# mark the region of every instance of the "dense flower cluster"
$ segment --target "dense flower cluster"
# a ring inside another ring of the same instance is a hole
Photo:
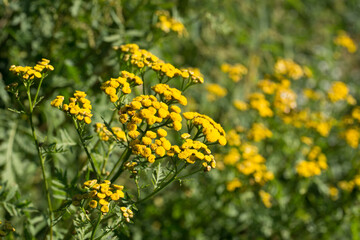
[[[347,33],[343,31],[342,30],[334,40],[334,42],[335,44],[346,48],[349,53],[353,53],[356,52],[357,48],[356,44],[355,43]]]
[[[272,133],[264,124],[260,123],[254,123],[248,133],[248,138],[256,142],[262,141],[264,139],[272,137]]]
[[[303,160],[298,163],[296,167],[296,170],[299,175],[305,177],[311,177],[316,175],[320,175],[322,170],[326,170],[328,168],[326,155],[321,152],[321,148],[318,146],[313,146],[307,155],[308,161]]]
[[[119,100],[118,92],[119,94],[119,92],[123,95],[130,94],[131,92],[131,87],[137,86],[143,84],[143,81],[137,76],[132,73],[130,73],[126,71],[122,71],[120,77],[116,78],[112,78],[101,85],[101,90],[103,90],[110,98],[110,102],[115,102]]]
[[[182,95],[181,91],[175,88],[171,88],[169,85],[165,84],[158,84],[154,86],[153,85],[152,90],[155,92],[160,95],[164,97],[166,101],[171,102],[176,102],[184,106],[188,105],[187,104],[187,99],[186,97]]]
[[[231,65],[226,63],[221,65],[221,71],[228,74],[229,78],[234,82],[237,82],[241,80],[243,76],[247,74],[248,73],[248,69],[244,66],[241,64],[237,64]]]
[[[274,70],[275,74],[286,76],[296,80],[300,79],[304,74],[304,72],[301,66],[295,63],[293,60],[289,59],[280,59],[275,63]]]
[[[207,95],[209,101],[214,101],[227,95],[227,90],[219,85],[220,84],[208,84],[206,87],[207,91],[209,92],[208,97]]]
[[[109,213],[109,204],[113,201],[115,202],[121,200],[125,196],[123,191],[124,186],[113,184],[112,185],[110,181],[106,180],[100,183],[95,179],[84,182],[83,187],[87,192],[82,194],[78,194],[73,197],[73,204],[76,206],[80,205],[83,200],[87,200],[86,203],[92,209],[98,209],[104,214]]]
[[[179,21],[171,17],[169,12],[164,10],[160,10],[156,12],[156,14],[158,17],[159,22],[156,25],[156,27],[167,33],[168,33],[171,31],[175,32],[180,36],[184,36],[184,35],[186,32],[185,26]]]
[[[261,93],[254,93],[249,96],[250,105],[249,103],[250,107],[258,111],[259,115],[262,117],[271,117],[273,116],[273,112],[270,107],[270,102],[266,100],[265,95]]]
[[[221,145],[226,145],[226,136],[225,132],[221,126],[221,125],[215,122],[214,120],[207,116],[196,112],[184,112],[183,115],[185,119],[190,120],[191,124],[195,126],[200,127],[199,131],[201,130],[206,140],[207,141],[211,143],[217,142]]]
[[[24,80],[31,80],[35,78],[39,79],[43,77],[43,73],[46,73],[46,71],[53,71],[54,67],[48,63],[50,63],[50,60],[43,58],[42,59],[42,60],[37,63],[34,67],[24,66],[26,67],[12,65],[9,70]]]
[[[79,121],[83,121],[87,124],[91,124],[91,117],[93,116],[91,113],[92,106],[90,100],[86,99],[86,95],[85,92],[79,91],[74,92],[74,97],[69,98],[69,104],[63,104],[64,98],[64,96],[58,96],[51,102],[51,106],[58,108],[67,113],[68,113],[74,117]]]
[[[105,125],[105,124],[100,123],[96,123],[95,126],[95,130],[98,134],[100,139],[103,141],[109,141],[113,140],[122,141],[127,141],[125,132],[119,127],[112,127],[110,132]]]
[[[270,208],[272,207],[271,199],[271,195],[268,193],[262,190],[260,190],[259,193],[260,196],[262,201],[265,206],[265,207]]]
[[[349,92],[349,90],[345,83],[338,81],[336,82],[334,82],[328,92],[328,96],[329,98],[332,102],[336,102],[342,100],[346,100],[348,96]]]
[[[165,75],[167,78],[171,79],[175,77],[181,77],[185,80],[188,80],[189,82],[194,84],[199,83],[203,83],[204,81],[202,74],[194,69],[188,68],[190,69],[179,69],[175,67],[170,63],[166,63],[151,53],[144,49],[140,49],[138,45],[134,44],[126,44],[119,47],[114,47],[115,50],[120,50],[123,55],[123,60],[132,66],[134,66],[142,70],[146,67],[158,73],[162,79]]]

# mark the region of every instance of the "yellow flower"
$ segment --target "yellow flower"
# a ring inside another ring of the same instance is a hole
[[[259,193],[260,196],[262,201],[265,206],[265,207],[270,208],[272,207],[271,199],[271,195],[268,193],[262,190],[260,190]]]
[[[208,96],[209,101],[213,101],[223,97],[226,96],[227,92],[227,90],[219,85],[217,84],[208,84],[206,88],[209,93]]]
[[[346,32],[342,31],[340,31],[338,35],[334,40],[334,43],[339,46],[345,47],[348,51],[349,53],[353,53],[356,52],[357,48],[356,44],[355,43]]]
[[[333,102],[336,102],[342,100],[346,100],[347,96],[348,96],[349,90],[346,84],[342,82],[338,81],[337,81],[333,83],[329,91],[328,90],[328,95],[329,99]]]
[[[293,60],[287,59],[279,59],[276,63],[274,67],[274,70],[275,74],[283,75],[290,76],[288,77],[295,79],[293,80],[297,80],[303,76],[304,74],[303,70],[300,65],[296,64]]]
[[[235,191],[236,188],[240,188],[242,185],[241,181],[239,179],[235,178],[234,179],[227,183],[226,186],[227,191],[231,192]]]

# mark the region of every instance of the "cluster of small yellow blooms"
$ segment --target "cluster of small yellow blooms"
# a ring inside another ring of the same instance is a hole
[[[227,90],[219,85],[217,84],[208,84],[206,87],[206,88],[209,93],[207,97],[209,101],[214,101],[227,95]]]
[[[357,128],[348,128],[350,129],[346,129],[345,132],[343,132],[344,137],[348,145],[355,149],[357,148],[359,144],[360,134],[359,129]]]
[[[234,100],[233,104],[235,108],[241,111],[246,111],[248,108],[248,104],[246,102],[239,100]]]
[[[240,136],[235,129],[234,129],[230,130],[230,131],[226,133],[227,144],[230,146],[240,146],[241,142],[241,140]]]
[[[295,63],[293,60],[289,59],[280,59],[275,63],[274,70],[275,74],[286,76],[287,76],[295,80],[297,80],[303,76],[304,74],[304,72],[301,66]]]
[[[265,163],[265,158],[261,156],[258,152],[258,148],[250,143],[243,143],[240,148],[241,154],[238,149],[233,147],[228,154],[223,157],[225,165],[235,165],[239,172],[245,175],[252,175],[256,183],[263,185],[267,182],[273,179],[274,177],[273,173],[267,170]],[[240,160],[242,156],[242,162]]]
[[[74,92],[74,97],[69,98],[69,104],[63,104],[64,98],[64,96],[58,96],[51,102],[51,106],[58,108],[65,112],[69,113],[69,114],[74,116],[77,120],[82,121],[83,121],[87,124],[91,124],[91,117],[93,116],[91,113],[92,105],[91,107],[91,102],[87,99],[85,98],[86,96],[85,92],[79,91]]]
[[[346,32],[342,31],[340,32],[339,32],[338,36],[334,39],[334,43],[337,45],[344,47],[348,50],[349,53],[353,53],[356,52],[357,48],[356,44],[355,43],[351,37],[350,39],[350,37]]]
[[[328,92],[328,97],[332,102],[336,102],[342,100],[346,100],[348,96],[349,92],[349,90],[346,84],[342,82],[338,81],[334,82]]]
[[[121,89],[121,94],[127,95],[126,94],[131,94],[131,87],[137,86],[143,84],[143,81],[137,76],[132,73],[130,73],[126,71],[122,71],[120,77],[116,78],[112,78],[102,84],[101,89],[102,90],[110,97],[110,102],[114,102],[118,101],[119,97],[118,96],[118,89],[122,88]]]
[[[315,100],[319,100],[320,98],[320,94],[317,92],[309,88],[305,88],[303,91],[303,93],[308,99]]]
[[[329,194],[332,200],[337,200],[339,196],[339,191],[336,187],[332,186],[330,186],[328,192],[329,190]]]
[[[98,134],[100,139],[103,141],[115,140],[122,141],[126,141],[126,135],[124,131],[119,127],[112,127],[110,132],[105,125],[105,124],[100,123],[96,123],[95,126],[95,130]]]
[[[227,182],[226,187],[227,191],[231,192],[235,191],[236,188],[240,188],[242,185],[241,181],[237,178],[232,179],[231,181]]]
[[[353,179],[349,180],[350,181],[346,181],[344,180],[339,182],[338,184],[339,188],[340,188],[345,191],[351,192],[354,188],[355,186],[360,187],[360,174],[356,174]]]
[[[221,65],[221,71],[228,74],[229,78],[234,82],[237,82],[241,80],[243,76],[247,74],[248,73],[248,69],[244,66],[241,64],[237,64],[231,65],[226,63]]]
[[[5,237],[7,235],[11,232],[15,232],[15,229],[10,222],[6,221],[4,223],[0,221],[0,237]]]
[[[257,85],[259,89],[260,88],[265,94],[274,94],[278,86],[278,84],[268,79],[264,79],[260,81],[259,81]]]
[[[120,207],[120,209],[122,213],[123,216],[127,222],[130,222],[130,219],[133,218],[134,215],[132,210],[130,208],[124,207]]]
[[[256,109],[261,117],[271,117],[273,116],[273,112],[270,107],[270,103],[266,100],[265,95],[261,93],[253,93],[249,96],[250,106],[251,108]]]
[[[334,119],[330,118],[326,118],[323,113],[319,112],[315,112],[315,113],[310,114],[309,118],[308,118],[306,124],[305,122],[305,127],[315,129],[321,136],[326,137],[328,136],[332,127],[335,123],[336,122]]]
[[[248,138],[256,142],[262,141],[263,139],[270,138],[272,137],[272,133],[264,124],[260,123],[254,123],[248,133]]]
[[[150,126],[156,123],[161,123],[164,119],[170,122],[171,119],[173,127],[176,131],[181,130],[182,126],[181,109],[176,106],[169,106],[163,102],[159,102],[155,96],[151,95],[141,95],[136,97],[128,104],[122,107],[119,112],[120,118],[119,117],[120,122],[124,124],[128,122],[127,129],[129,130],[128,135],[133,139],[137,138],[141,134],[137,130],[137,125],[141,124],[144,120]]]
[[[183,36],[186,32],[185,26],[179,21],[171,17],[168,11],[162,10],[160,10],[156,12],[156,14],[158,17],[159,21],[156,25],[156,27],[167,33],[168,33],[171,31],[176,32],[179,36]]]
[[[321,153],[321,148],[318,146],[314,146],[309,152],[307,155],[308,161],[303,160],[298,163],[296,167],[296,170],[299,175],[305,177],[310,177],[321,174],[321,170],[325,170],[328,168],[327,161],[325,154]]]
[[[197,160],[202,161],[202,164],[205,170],[206,171],[210,171],[211,169],[216,167],[216,162],[214,157],[211,153],[211,151],[207,146],[207,145],[199,141],[188,139],[189,135],[189,134],[186,133],[182,135],[183,139],[187,138],[183,144],[179,147],[175,145],[171,149],[173,154],[178,154],[179,159],[185,160],[187,163],[194,164]]]
[[[313,144],[313,139],[309,137],[305,136],[303,136],[300,138],[301,142],[302,142],[307,145],[310,146]]]
[[[278,88],[278,91],[277,89],[275,97],[274,102],[274,107],[283,113],[288,113],[292,110],[296,108],[297,105],[296,100],[297,95],[289,88]]]
[[[44,73],[47,71],[53,71],[54,69],[54,67],[48,63],[50,63],[50,60],[43,58],[42,59],[42,60],[37,63],[34,67],[24,66],[26,67],[12,65],[9,70],[18,76],[25,80],[31,80],[35,78],[42,78]]]
[[[172,102],[177,102],[182,105],[185,106],[187,105],[187,99],[186,97],[182,95],[181,91],[175,88],[171,88],[169,85],[165,84],[158,84],[152,87],[152,89],[153,91],[162,96],[166,99],[165,100]]]
[[[184,112],[183,115],[185,119],[190,120],[192,124],[198,127],[201,127],[203,133],[207,142],[213,143],[217,142],[221,145],[225,146],[227,142],[226,140],[226,136],[225,132],[221,126],[221,125],[215,122],[214,120],[207,116],[196,112]]]
[[[265,207],[270,208],[272,207],[271,198],[272,198],[270,194],[262,190],[260,190],[259,193],[260,196],[262,201],[265,206]]]
[[[189,68],[187,69],[179,69],[175,67],[169,63],[165,63],[157,57],[151,53],[144,49],[140,49],[138,45],[134,44],[126,44],[119,47],[114,47],[115,50],[120,50],[124,55],[123,60],[138,68],[143,69],[141,68],[147,67],[158,73],[161,77],[165,76],[171,79],[172,78],[180,76],[184,79],[188,79],[192,83],[196,84],[205,82],[201,73],[196,69]]]
[[[89,180],[83,183],[83,189],[87,190],[87,192],[82,194],[78,194],[73,197],[73,205],[77,206],[80,205],[82,200],[88,200],[86,202],[91,209],[99,209],[104,214],[109,213],[109,206],[110,202],[119,200],[124,197],[124,191],[123,193],[124,186],[113,184],[109,181],[105,180],[100,183],[98,183],[96,179],[92,180]]]

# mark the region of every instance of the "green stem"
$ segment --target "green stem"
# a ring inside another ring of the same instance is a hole
[[[50,240],[54,239],[53,238],[53,220],[52,211],[53,213],[52,206],[49,189],[45,168],[45,161],[41,153],[40,147],[39,144],[32,119],[33,109],[33,107],[30,94],[30,87],[28,87],[27,92],[28,97],[29,101],[29,109],[30,111],[28,115],[30,122],[32,133],[33,138],[37,151],[40,162],[43,178],[45,187],[45,191],[47,199],[49,213],[50,223],[49,230],[50,236]]]
[[[103,171],[101,171],[104,176],[106,172],[106,165],[111,152],[112,152],[114,145],[114,143],[111,143],[108,150],[105,158],[103,163],[102,170]]]
[[[102,219],[103,215],[102,216],[101,212],[98,218],[97,222],[94,228],[93,229],[91,236],[91,240],[93,240],[95,236],[96,231]]]
[[[42,84],[43,80],[45,77],[46,76],[43,76],[40,81],[36,94],[34,100],[34,104],[36,105],[37,98]]]
[[[143,202],[147,200],[155,195],[163,189],[172,182],[179,179],[178,177],[177,179],[178,174],[186,167],[186,164],[184,164],[184,166],[177,172],[176,172],[170,180],[162,185],[162,186],[158,188],[153,192],[149,195],[142,199],[136,202],[136,204],[142,203]]]
[[[124,164],[130,156],[131,155],[131,151],[130,148],[126,148],[117,162],[113,168],[111,172],[108,177],[109,178],[115,171],[118,167],[120,163],[122,163],[121,164],[118,170],[115,175],[111,178],[111,182],[117,181],[116,180],[121,174],[123,170],[123,168],[122,170]]]
[[[99,181],[101,178],[101,177],[95,165],[91,155],[86,145],[81,133],[77,122],[76,119],[73,119],[75,127],[79,136],[80,140],[85,151],[91,165],[94,172],[95,172],[96,176],[96,177]]]

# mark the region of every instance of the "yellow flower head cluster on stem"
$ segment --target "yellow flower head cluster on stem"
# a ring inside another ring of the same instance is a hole
[[[248,133],[248,138],[255,141],[256,142],[258,142],[262,140],[267,138],[271,138],[272,137],[272,133],[264,124],[260,123],[254,123],[252,126],[252,127]]]
[[[249,96],[250,103],[250,107],[257,110],[260,116],[263,117],[271,117],[273,116],[273,112],[270,107],[270,103],[266,100],[265,96],[261,93],[254,93]]]
[[[131,93],[131,87],[137,86],[143,84],[143,81],[137,76],[132,73],[126,71],[122,71],[120,77],[116,78],[112,78],[101,85],[101,90],[103,90],[110,98],[110,102],[115,102],[119,99],[118,94],[120,88],[120,90],[121,94],[126,95]]]
[[[165,119],[169,124],[172,123],[172,127],[177,131],[181,130],[182,126],[181,109],[176,106],[170,106],[163,102],[159,102],[155,96],[151,95],[141,95],[136,97],[128,104],[121,108],[119,112],[120,118],[119,117],[120,122],[124,124],[127,123],[127,127],[130,131],[128,133],[131,138],[134,139],[140,134],[137,130],[137,126],[144,122],[150,126],[156,123],[162,123]]]
[[[91,117],[94,116],[90,113],[92,108],[90,100],[89,100],[85,98],[86,96],[85,92],[79,91],[74,92],[74,97],[69,98],[69,104],[63,104],[64,98],[63,96],[58,96],[51,102],[51,106],[61,109],[63,111],[68,113],[74,117],[79,121],[83,121],[87,124],[91,124]]]
[[[206,87],[206,89],[208,92],[209,93],[208,96],[207,95],[209,101],[214,101],[227,95],[227,90],[219,85],[220,84],[208,84]]]
[[[183,78],[190,78],[191,82],[196,84],[199,83],[201,84],[204,83],[204,76],[200,71],[198,68],[189,68],[191,67],[185,69],[181,69],[182,73],[181,74]]]
[[[309,88],[305,88],[303,91],[303,93],[306,97],[307,98],[313,100],[319,100],[320,98],[320,94],[317,92]]]
[[[121,212],[123,217],[125,218],[126,222],[130,222],[130,219],[133,218],[134,215],[132,210],[130,208],[124,207],[120,207]]]
[[[349,90],[346,84],[342,82],[338,81],[335,81],[331,86],[331,87],[328,92],[328,97],[332,102],[336,102],[342,100],[346,100],[348,96],[349,92]]]
[[[260,190],[259,193],[260,196],[262,201],[265,206],[265,207],[270,208],[272,207],[271,199],[271,195],[268,193],[262,190]]]
[[[231,146],[240,146],[241,142],[241,140],[240,136],[235,129],[234,129],[230,130],[230,131],[226,133],[226,137],[228,145]]]
[[[275,108],[279,110],[280,112],[284,113],[288,113],[292,110],[296,108],[297,105],[296,100],[297,96],[295,92],[288,88],[279,88],[276,92],[274,103]]]
[[[274,94],[278,87],[278,84],[272,81],[267,79],[262,79],[264,80],[259,81],[257,85],[257,87],[261,89],[265,94]]]
[[[221,65],[221,71],[228,74],[229,78],[234,82],[237,82],[241,80],[243,76],[247,74],[248,73],[248,69],[243,65],[241,64],[237,64],[231,65],[226,63]]]
[[[238,162],[240,161],[241,157],[241,155],[237,148],[233,147],[234,148],[231,148],[228,154],[227,154],[223,157],[223,161],[225,165],[234,165]]]
[[[329,190],[329,194],[332,200],[337,200],[339,196],[339,192],[338,188],[334,187],[335,186],[330,186],[328,192]]]
[[[177,102],[182,105],[185,106],[187,105],[187,98],[181,94],[181,91],[175,88],[171,88],[169,85],[165,84],[158,84],[152,87],[152,89],[153,91],[162,96],[163,96],[166,101],[171,102]]]
[[[226,183],[226,187],[227,191],[232,192],[236,190],[234,189],[240,188],[242,185],[241,181],[237,178],[235,178],[230,181]]]
[[[289,59],[280,59],[275,63],[274,70],[275,74],[286,76],[287,76],[295,80],[297,80],[303,76],[304,74],[304,72],[301,66],[295,63],[293,60]]]
[[[12,72],[23,79],[24,80],[31,80],[35,78],[39,79],[43,77],[43,73],[46,73],[46,71],[53,71],[54,67],[48,63],[50,63],[50,60],[43,58],[42,57],[42,60],[37,63],[34,67],[24,66],[26,67],[12,65],[8,71]]]
[[[241,111],[246,111],[249,107],[247,103],[243,101],[239,100],[234,100],[233,104],[235,108]]]
[[[210,171],[211,169],[216,167],[216,162],[214,157],[211,153],[211,151],[207,146],[207,145],[199,141],[194,141],[190,139],[186,139],[184,143],[179,147],[175,146],[173,148],[174,153],[178,153],[178,158],[184,160],[188,163],[193,164],[197,161],[201,161],[205,171]]]
[[[109,205],[112,201],[116,202],[125,197],[123,190],[124,186],[113,184],[109,181],[105,180],[100,183],[95,179],[91,180],[83,182],[83,187],[87,192],[82,194],[78,194],[73,197],[73,203],[75,206],[80,205],[81,201],[86,199],[91,210],[92,209],[99,209],[104,214],[109,213]]]
[[[214,120],[207,116],[196,112],[186,112],[182,115],[186,118],[184,119],[190,120],[191,123],[198,127],[200,127],[200,129],[204,135],[206,140],[207,141],[211,143],[217,142],[221,145],[225,146],[227,142],[226,140],[226,136],[225,132],[221,126],[221,125],[215,122]]]
[[[105,125],[105,124],[100,123],[96,123],[95,126],[95,131],[98,133],[100,140],[105,141],[117,140],[120,141],[126,141],[126,135],[124,131],[119,127],[112,127],[110,132]]]
[[[303,160],[298,163],[296,167],[296,170],[299,175],[305,177],[311,177],[316,175],[320,175],[322,170],[326,170],[328,168],[326,155],[321,152],[321,148],[318,146],[313,146],[307,155],[308,161]]]
[[[349,128],[343,133],[344,135],[344,137],[348,145],[355,149],[357,148],[359,144],[360,134],[359,130],[356,128]]]
[[[357,48],[357,47],[354,41],[353,40],[346,32],[342,31],[340,32],[339,32],[338,36],[334,39],[334,43],[339,46],[345,47],[349,53],[353,53],[356,52]]]
[[[336,120],[331,118],[326,118],[323,113],[319,112],[311,113],[305,124],[305,127],[315,129],[321,136],[326,137],[328,136],[332,127],[336,122]]]
[[[236,164],[236,168],[237,168],[239,172],[245,175],[252,175],[254,179],[255,182],[261,185],[263,185],[274,178],[274,174],[272,172],[268,171],[266,166],[265,163],[266,162],[265,158],[258,153],[258,148],[255,146],[248,143],[244,143],[240,148],[242,155],[242,159],[244,160]]]
[[[164,32],[168,33],[171,31],[175,32],[180,36],[184,36],[185,32],[186,34],[186,29],[184,25],[179,21],[171,17],[168,11],[162,10],[160,10],[156,12],[156,14],[158,17],[159,22],[156,25],[156,27],[160,29]]]

